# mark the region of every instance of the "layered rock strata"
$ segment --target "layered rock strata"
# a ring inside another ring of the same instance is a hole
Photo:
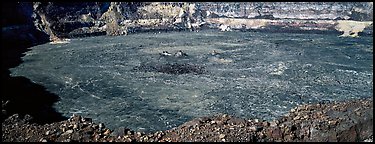
[[[355,37],[362,34],[368,35],[372,35],[373,7],[373,2],[353,2],[349,3],[331,2],[258,2],[228,3],[206,2],[198,3],[176,2],[145,2],[141,3],[133,2],[92,2],[74,3],[52,2],[35,2],[33,3],[17,3],[18,7],[22,13],[26,14],[28,20],[34,23],[28,27],[35,27],[39,30],[49,35],[51,41],[57,41],[63,38],[69,38],[81,36],[104,35],[124,35],[138,31],[153,30],[191,30],[196,31],[203,28],[211,28],[220,29],[224,31],[235,30],[255,30],[278,31],[305,31],[336,32],[343,36],[350,36]],[[6,27],[2,29],[10,29]]]

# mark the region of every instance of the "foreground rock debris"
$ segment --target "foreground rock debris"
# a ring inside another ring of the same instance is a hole
[[[257,119],[243,119],[237,118],[224,114],[208,117],[203,117],[192,120],[178,127],[165,131],[159,131],[151,133],[136,132],[123,127],[113,130],[107,129],[103,123],[97,124],[92,122],[90,118],[86,118],[76,115],[64,121],[41,125],[29,122],[32,118],[27,115],[22,117],[17,114],[12,115],[2,122],[2,142],[71,142],[75,141],[84,142],[189,142],[193,141],[210,142],[266,142],[270,141],[281,142],[289,142],[294,141],[298,142],[317,141],[368,141],[372,139],[373,135],[373,104],[372,99],[336,103],[320,104],[302,105],[293,109],[286,115],[276,120],[270,121],[265,121]]]

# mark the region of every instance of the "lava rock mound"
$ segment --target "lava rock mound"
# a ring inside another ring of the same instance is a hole
[[[178,64],[180,63],[167,63],[165,64],[141,64],[140,66],[136,66],[136,67],[132,69],[136,71],[149,72],[159,72],[163,73],[170,74],[178,75],[191,73],[196,74],[202,74],[206,72],[204,67],[199,65],[186,63]]]

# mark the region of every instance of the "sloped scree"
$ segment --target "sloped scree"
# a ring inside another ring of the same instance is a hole
[[[303,105],[290,110],[290,112],[281,118],[271,121],[265,121],[258,119],[243,119],[230,116],[226,114],[219,114],[215,116],[197,118],[192,120],[172,129],[164,131],[159,131],[152,133],[146,133],[133,131],[125,127],[121,127],[115,130],[111,130],[105,127],[103,123],[97,124],[92,122],[90,118],[85,118],[78,115],[74,115],[67,120],[43,125],[39,125],[34,123],[30,123],[31,117],[27,115],[23,118],[16,114],[9,117],[2,123],[2,142],[71,142],[75,141],[84,142],[193,142],[269,142],[301,142],[314,141],[318,142],[327,141],[334,141],[338,142],[347,141],[367,141],[373,137],[373,104],[372,99],[368,100],[359,100],[339,103],[317,104]]]

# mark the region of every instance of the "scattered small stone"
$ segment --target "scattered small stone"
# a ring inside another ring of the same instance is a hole
[[[274,121],[273,120],[270,124],[271,127],[276,127],[277,125],[278,124]]]
[[[265,138],[267,136],[263,133],[260,133],[259,136],[261,139]]]
[[[138,137],[142,136],[142,133],[140,132],[138,132],[136,133]]]
[[[111,133],[112,132],[108,129],[102,134],[107,135]]]
[[[91,123],[92,121],[92,119],[90,118],[81,118],[82,123],[83,122],[87,122]]]
[[[41,137],[40,142],[47,142],[47,140],[43,138],[42,139]]]
[[[127,143],[128,142],[132,142],[132,139],[130,138],[126,138]]]
[[[220,134],[219,137],[221,139],[222,139],[226,136],[224,134]]]
[[[300,118],[301,117],[297,115],[297,116],[292,119],[294,120],[299,120]]]
[[[65,135],[73,133],[73,130],[68,130],[63,134],[61,135]]]
[[[102,123],[99,124],[99,129],[101,129],[105,128],[105,125]]]
[[[364,140],[364,142],[373,142],[373,136],[372,136],[369,138]]]
[[[100,136],[99,134],[98,134],[94,136],[94,138],[97,142],[99,140]]]
[[[264,126],[269,126],[269,122],[266,121],[261,124]]]
[[[358,111],[354,113],[357,113],[355,114],[361,116],[361,112]]]
[[[26,122],[28,122],[32,120],[34,118],[27,114],[25,115],[23,120]]]
[[[250,129],[251,130],[255,132],[261,131],[262,129],[262,127],[256,126],[251,126]]]
[[[148,141],[149,137],[148,136],[144,136],[143,139],[144,141]]]
[[[73,129],[77,129],[78,127],[78,125],[76,123],[74,126],[73,124]]]
[[[333,125],[337,124],[337,121],[335,120],[331,120],[333,121],[329,121],[327,122],[331,125]]]
[[[131,135],[135,134],[134,133],[134,131],[131,131],[129,128],[126,132],[126,134]]]
[[[245,127],[245,125],[241,123],[239,126],[241,128]]]
[[[294,109],[293,107],[290,111],[291,113],[292,111],[292,113],[296,111],[295,107]]]

